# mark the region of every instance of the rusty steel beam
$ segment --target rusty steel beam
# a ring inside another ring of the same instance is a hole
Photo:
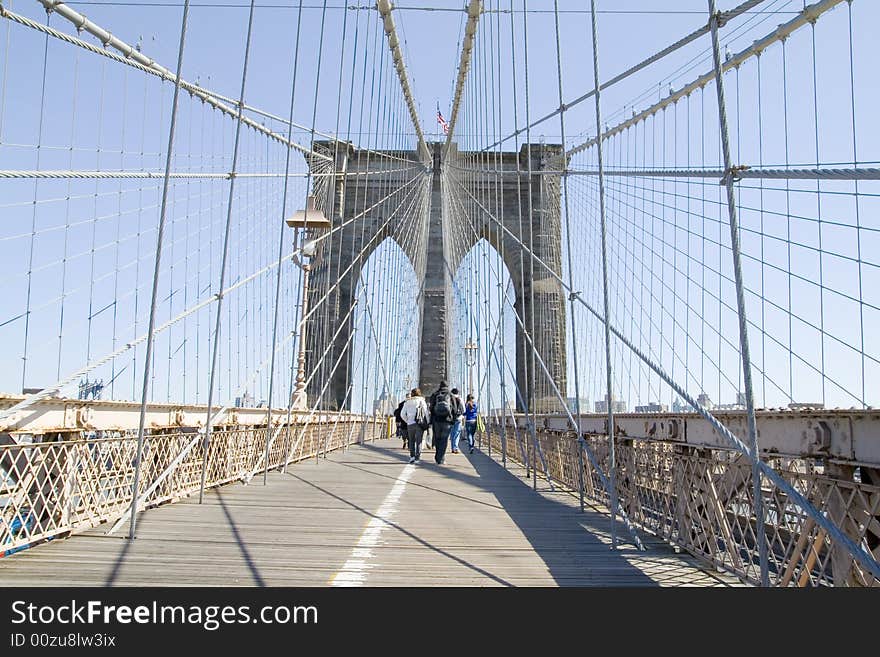
[[[819,458],[873,467],[880,467],[880,410],[832,409],[787,410],[759,410],[756,415],[762,455]],[[615,433],[618,438],[672,442],[690,446],[715,449],[730,449],[729,442],[702,417],[695,413],[625,413],[615,415]],[[713,410],[713,415],[741,439],[745,439],[747,428],[746,412],[742,410]],[[580,419],[581,434],[588,436],[607,434],[607,417],[603,414],[585,414]],[[572,430],[569,417],[563,413],[536,417],[538,429],[563,432]],[[516,415],[517,427],[526,427],[526,416]],[[507,418],[504,424],[512,425],[512,420]]]
[[[44,398],[0,421],[0,433],[19,434],[41,434],[99,430],[108,431],[135,431],[138,427],[140,404],[135,402],[117,401],[82,400],[63,398]],[[159,404],[148,405],[145,427],[152,430],[191,428],[201,428],[204,424],[207,408],[203,405]],[[258,408],[224,408],[214,423],[215,427],[231,426],[246,427],[266,426],[267,408]],[[0,411],[10,408],[26,397],[21,395],[0,395]],[[276,427],[287,420],[287,408],[272,409],[272,422]],[[312,423],[323,423],[335,419],[341,413],[319,412],[312,419]],[[294,413],[290,421],[297,424],[300,414]],[[346,418],[352,414],[342,413]]]

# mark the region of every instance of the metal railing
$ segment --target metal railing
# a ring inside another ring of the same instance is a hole
[[[744,581],[758,585],[761,579],[751,463],[744,455],[729,449],[692,445],[681,441],[620,437],[616,438],[615,488],[620,506],[638,527],[682,548],[716,568],[733,573]],[[867,571],[843,546],[837,544],[805,510],[765,478],[761,489],[770,580],[772,586],[880,586],[880,580]],[[846,535],[876,557],[880,554],[880,467],[810,456],[769,456],[768,463]],[[590,461],[577,452],[583,448],[574,432],[540,428],[535,428],[536,442],[543,453],[549,478],[582,496],[608,506],[608,495]],[[503,425],[497,421],[487,426],[487,436],[495,456],[529,465],[533,444],[516,436],[524,430],[508,420]],[[601,469],[608,474],[610,455],[608,436],[587,434],[581,438],[588,443]]]
[[[128,433],[111,437],[88,437],[52,441],[47,434],[42,442],[0,444],[0,555],[4,556],[46,540],[64,536],[127,517],[131,507],[138,436]],[[137,508],[144,509],[179,500],[199,491],[204,451],[204,440],[189,444],[200,435],[194,430],[181,429],[145,436],[138,489],[146,492]],[[269,452],[268,470],[280,470],[290,463],[317,457],[358,442],[371,441],[383,434],[384,424],[371,417],[342,413],[324,413],[307,423],[276,427],[270,433],[278,432]],[[254,475],[265,471],[266,427],[218,428],[213,431],[207,457],[206,487],[215,487],[238,481],[248,482]]]

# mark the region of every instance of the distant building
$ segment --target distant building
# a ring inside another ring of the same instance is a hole
[[[388,393],[387,389],[383,388],[383,391],[378,399],[374,400],[373,409],[374,414],[383,415],[391,415],[396,407],[396,405]]]
[[[611,408],[613,413],[623,413],[627,412],[627,405],[625,401],[618,401],[612,395],[611,402]],[[595,402],[595,413],[608,413],[608,395],[606,395],[604,401],[599,401]]]
[[[635,407],[635,413],[667,413],[669,408],[667,404],[649,402],[648,404]]]
[[[701,393],[697,398],[697,403],[706,410],[710,410],[714,408],[714,404],[706,393]]]
[[[246,391],[242,394],[244,395],[235,398],[235,407],[240,408],[251,408],[255,407],[255,398]]]
[[[512,412],[516,414],[516,404],[514,400],[508,400],[506,406],[499,406],[490,410],[490,414],[497,414],[505,416]]]
[[[103,392],[104,386],[103,380],[89,381],[87,378],[80,381],[78,387],[78,399],[83,400],[100,400]]]
[[[578,399],[573,397],[568,397],[566,400],[567,405],[571,412],[575,412],[575,408],[579,408],[581,412],[589,412],[590,404],[589,398],[579,398],[579,407],[576,403]]]

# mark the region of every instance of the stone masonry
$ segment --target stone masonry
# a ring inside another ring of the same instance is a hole
[[[486,176],[483,190],[469,182],[468,189],[479,197],[481,206],[470,206],[477,233],[501,253],[514,284],[517,311],[532,334],[536,349],[562,394],[566,393],[566,297],[562,286],[538,263],[531,264],[515,238],[501,232],[486,212],[496,214],[513,235],[534,247],[535,254],[561,276],[562,265],[559,175],[546,175],[546,163],[561,151],[557,145],[524,145],[518,153],[503,153],[498,168],[505,172],[503,176]],[[352,363],[352,350],[342,354],[352,329],[353,316],[339,329],[357,296],[356,288],[363,264],[386,237],[395,238],[397,218],[392,216],[403,195],[396,195],[325,240],[313,263],[308,307],[317,302],[327,288],[340,281],[324,306],[325,310],[314,315],[307,327],[306,373],[312,372],[330,340],[333,346],[308,388],[310,405],[330,378],[323,405],[330,409],[350,407],[350,384],[358,364]],[[448,375],[451,289],[451,274],[479,237],[467,243],[449,244],[450,228],[445,226],[441,202],[446,195],[442,185],[455,175],[442,176],[441,144],[429,144],[433,153],[431,189],[422,305],[419,385],[427,395]],[[380,176],[352,175],[388,166],[387,161],[380,163],[368,154],[341,142],[324,142],[321,148],[335,154],[337,176],[322,190],[325,212],[336,227],[370,207],[418,174],[416,155],[412,153],[394,153],[413,162],[399,164],[411,170]],[[517,386],[536,412],[547,412],[559,409],[557,398],[521,329],[517,324],[516,358]],[[528,184],[529,155],[532,167],[532,185]],[[356,256],[363,243],[367,249],[359,260]],[[411,241],[400,245],[406,250],[414,247]],[[416,254],[407,252],[411,262],[417,262]],[[336,370],[329,376],[338,359]]]

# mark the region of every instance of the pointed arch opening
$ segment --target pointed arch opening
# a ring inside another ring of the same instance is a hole
[[[474,394],[483,412],[508,412],[522,405],[522,397],[526,392],[520,390],[517,381],[517,324],[514,314],[516,299],[514,282],[500,253],[486,239],[480,238],[460,260],[452,277],[451,330],[448,348],[448,361],[450,365],[450,386],[458,386],[463,395]]]
[[[420,282],[410,258],[393,237],[387,237],[374,249],[361,268],[353,294],[355,300],[351,338],[349,366],[350,409],[355,412],[390,414],[405,395],[418,382],[421,313],[420,309]]]

